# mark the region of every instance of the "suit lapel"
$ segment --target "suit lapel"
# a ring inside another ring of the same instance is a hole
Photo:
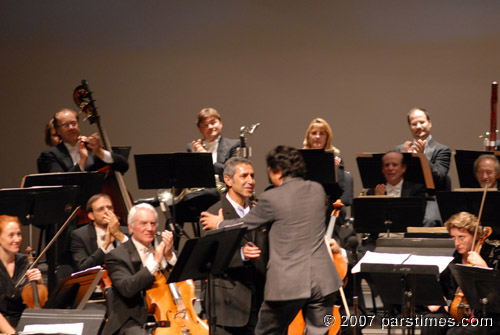
[[[97,236],[96,229],[93,223],[91,222],[87,225],[89,226],[88,230],[91,252],[92,252],[98,248],[97,240]]]
[[[61,162],[64,165],[67,170],[69,170],[72,168],[74,164],[70,154],[64,143],[61,143],[57,145],[58,151],[59,149]]]
[[[131,264],[131,265],[135,272],[137,272],[141,269],[143,265],[137,250],[134,245],[131,238],[126,242],[125,241],[124,245],[130,257],[129,257]]]

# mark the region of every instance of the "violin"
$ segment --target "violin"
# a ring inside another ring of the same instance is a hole
[[[469,305],[465,296],[460,288],[458,288],[451,305],[450,306],[450,314],[457,322],[461,322],[462,318],[471,316],[471,309]],[[476,240],[485,201],[488,189],[488,186],[485,186],[479,211],[477,224],[475,228],[471,250],[472,250],[479,254],[481,248],[485,241],[492,233],[492,227],[483,227],[482,235],[478,240],[476,245]]]
[[[105,181],[101,192],[109,195],[112,201],[116,216],[122,218],[127,218],[128,213],[132,206],[132,200],[124,181],[123,176],[120,172],[114,171],[108,166],[107,166],[97,171],[106,173]],[[73,96],[74,101],[81,111],[86,114],[86,119],[88,119],[91,124],[96,124],[105,150],[112,152],[112,148],[103,126],[101,125],[100,116],[94,103],[95,101],[92,97],[92,92],[90,91],[86,80],[82,80],[82,84],[78,86],[74,89]],[[79,213],[79,224],[87,223],[88,219],[85,211],[81,211],[85,213]],[[125,219],[122,219],[121,225],[126,225]]]
[[[48,298],[48,290],[46,286],[35,281],[31,281],[24,286],[21,292],[21,296],[24,304],[29,308],[33,308],[38,309],[42,308],[45,304]],[[32,248],[28,246],[26,250],[28,257],[28,262],[31,266],[34,262],[33,256],[33,252]]]
[[[24,286],[21,292],[21,296],[25,305],[30,308],[42,308],[48,298],[48,291],[45,285],[34,282],[31,282]],[[65,222],[45,247],[37,258],[33,260],[31,247],[27,247],[28,259],[30,265],[27,270],[28,271],[32,269],[37,265],[39,260],[44,256],[47,251],[76,216],[81,206],[77,206]],[[26,277],[24,274],[16,284],[14,288],[16,290],[26,281]]]
[[[326,244],[340,278],[344,281],[344,286],[346,285],[347,281],[348,264],[340,253],[334,254],[331,251],[328,240],[328,236],[330,236],[333,231],[333,227],[343,205],[340,199],[337,199],[333,205],[334,209],[332,212],[325,239]],[[301,310],[300,310],[288,328],[288,335],[301,335],[305,334],[305,321]],[[334,305],[332,314],[334,318],[328,332],[329,335],[341,334],[341,326],[340,305]],[[349,315],[349,311],[343,290],[343,286],[339,290],[341,294],[342,300],[347,314]]]
[[[458,288],[454,296],[454,298],[450,306],[450,314],[457,322],[461,322],[462,319],[470,317],[472,313],[472,310],[462,290]],[[475,252],[479,253],[481,248],[485,241],[492,233],[492,227],[484,227],[483,232],[481,237],[478,241],[474,249]]]
[[[171,326],[164,328],[157,328],[154,335],[208,335],[209,331],[208,325],[198,317],[193,305],[196,299],[195,294],[195,287],[192,280],[187,280],[182,282],[167,284],[167,274],[165,270],[159,272],[155,275],[156,279],[152,287],[146,291],[146,301],[148,308],[148,312],[154,315],[156,321],[169,321]]]

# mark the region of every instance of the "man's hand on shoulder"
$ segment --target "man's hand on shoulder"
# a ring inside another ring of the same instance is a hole
[[[213,230],[218,228],[218,223],[224,220],[223,212],[223,208],[219,209],[218,215],[215,215],[205,211],[201,213],[200,223],[202,224],[203,228],[203,230]]]

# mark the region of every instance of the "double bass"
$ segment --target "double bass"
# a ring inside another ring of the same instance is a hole
[[[105,172],[106,174],[105,182],[102,189],[102,193],[109,195],[113,204],[115,213],[122,221],[122,225],[124,225],[129,211],[133,205],[131,197],[127,190],[122,174],[117,171],[113,171],[109,166],[99,170],[101,172]],[[86,80],[82,80],[81,84],[74,89],[73,98],[81,113],[85,113],[90,124],[96,124],[104,149],[112,153],[112,148],[110,142],[100,121],[100,116],[94,103],[95,101],[92,97],[92,92],[90,91]]]

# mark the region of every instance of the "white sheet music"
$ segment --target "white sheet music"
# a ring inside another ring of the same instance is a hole
[[[22,334],[61,334],[82,335],[83,331],[84,323],[66,323],[64,324],[36,324],[26,325],[23,330]]]
[[[403,264],[412,265],[434,265],[438,266],[440,274],[444,270],[453,259],[453,257],[449,256],[430,256],[414,255],[406,253],[407,254],[385,253],[380,253],[367,251],[361,260],[360,259],[350,272],[355,273],[359,273],[361,268],[361,264],[394,264],[399,265]]]

